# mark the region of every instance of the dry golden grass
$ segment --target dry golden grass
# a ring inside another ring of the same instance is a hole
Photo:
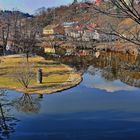
[[[33,71],[36,75],[37,71],[37,69],[40,68],[43,70],[43,83],[41,84],[37,84],[36,77],[35,77],[32,79],[28,89],[23,88],[21,84],[15,80],[14,76],[14,73],[18,67],[20,63],[25,62],[26,60],[26,58],[19,56],[11,56],[9,57],[0,57],[0,88],[12,89],[26,93],[38,93],[42,94],[46,93],[50,93],[65,89],[69,88],[77,84],[81,81],[81,77],[80,74],[75,73],[73,69],[65,65],[61,64],[54,63],[53,61],[48,61],[43,58],[38,56],[29,58],[29,63],[33,64]]]

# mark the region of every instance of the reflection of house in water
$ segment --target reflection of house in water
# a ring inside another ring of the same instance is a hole
[[[91,50],[79,50],[78,53],[79,56],[87,56],[91,54],[92,53]]]
[[[77,70],[80,71],[82,70],[83,72],[87,71],[89,74],[94,75],[95,72],[96,74],[96,69],[98,69],[98,71],[101,71],[101,76],[108,81],[117,81],[127,84],[123,86],[129,85],[130,87],[128,88],[132,89],[132,87],[140,87],[140,56],[137,57],[137,59],[135,59],[135,56],[126,54],[128,55],[117,53],[102,53],[101,52],[100,57],[96,58],[93,54],[92,56],[80,57],[81,56],[72,59],[72,58],[73,57],[69,58],[70,62],[64,62],[64,57],[63,59],[63,63],[74,65]],[[67,61],[69,60],[67,59],[66,59]],[[77,59],[77,63],[76,61]]]
[[[97,59],[100,55],[100,52],[95,52],[95,56]]]

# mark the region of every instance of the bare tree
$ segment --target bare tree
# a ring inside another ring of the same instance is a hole
[[[6,47],[8,43],[10,36],[10,28],[11,26],[10,15],[4,16],[2,14],[0,21],[0,38],[3,48],[3,55],[5,55],[6,51]]]
[[[37,43],[39,43],[39,31],[40,25],[36,20],[32,18],[28,19],[29,18],[25,18],[23,19],[22,19],[18,22],[20,23],[18,27],[18,28],[15,38],[15,45],[17,46],[21,53],[25,53],[26,54],[27,62],[28,62],[29,55],[32,54],[40,48],[38,46],[37,48]]]
[[[118,28],[114,28],[114,27],[115,26],[110,23],[109,25],[110,31],[102,30],[102,32],[109,35],[110,34],[117,36],[119,36],[118,37],[133,43],[137,45],[140,45],[140,6],[139,1],[133,0],[110,0],[106,1],[99,6],[93,6],[94,10],[98,11],[100,13],[113,18],[117,19],[121,19],[121,21],[128,18],[132,20],[134,24],[133,25],[134,27],[132,28],[137,28],[137,30],[135,30],[135,32],[129,28],[125,30],[127,35],[124,34],[124,31],[122,32],[119,31]]]
[[[13,10],[11,19],[12,25],[12,35],[11,36],[12,44],[14,48],[13,48],[18,54],[18,50],[15,50],[19,48],[16,47],[18,42],[18,36],[21,34],[19,32],[21,23],[23,16],[22,18],[21,14],[16,11],[14,11]]]
[[[18,30],[20,26],[19,27],[20,23],[19,21],[24,17],[22,17],[20,12],[15,10],[12,11],[1,11],[0,22],[0,38],[1,44],[3,48],[3,55],[7,54],[6,53],[6,48],[9,42],[11,43],[9,44],[13,44],[13,47],[16,43],[16,39],[19,34],[18,35]]]
[[[13,76],[14,80],[15,80],[19,83],[25,88],[27,89],[29,85],[31,82],[31,81],[34,77],[35,76],[33,72],[33,68],[32,64],[26,62],[19,64],[15,69],[17,70],[13,72]]]

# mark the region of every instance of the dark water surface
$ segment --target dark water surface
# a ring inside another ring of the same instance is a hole
[[[5,117],[10,116],[14,117],[10,120],[6,120],[7,125],[12,129],[9,133],[5,133],[0,127],[0,140],[1,138],[5,139],[8,135],[10,140],[133,140],[140,140],[140,65],[140,61],[139,57],[133,57],[121,55],[104,54],[97,58],[93,57],[85,58],[79,58],[77,61],[70,60],[70,58],[65,58],[67,63],[69,63],[77,69],[78,71],[83,72],[83,80],[80,85],[71,89],[61,92],[54,94],[49,95],[45,95],[41,98],[37,95],[28,95],[20,93],[13,91],[7,91],[5,98],[12,102],[12,107],[10,104],[8,109],[5,112]],[[7,103],[7,101],[3,100],[3,103]],[[5,110],[6,106],[3,106],[3,110]],[[72,61],[75,63],[73,65]]]

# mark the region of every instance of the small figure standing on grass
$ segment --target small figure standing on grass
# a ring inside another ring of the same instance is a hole
[[[37,71],[37,82],[38,84],[42,84],[42,69],[40,67]]]

